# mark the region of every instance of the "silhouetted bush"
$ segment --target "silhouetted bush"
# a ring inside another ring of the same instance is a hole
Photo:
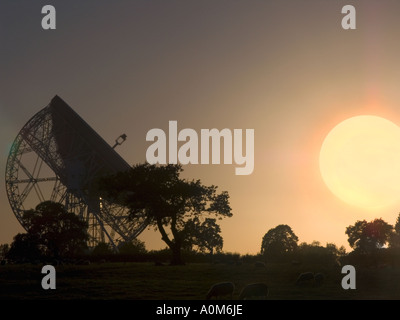
[[[346,265],[348,264],[357,267],[371,267],[376,268],[388,266],[392,267],[396,267],[400,266],[400,248],[380,248],[382,249],[377,249],[372,252],[367,253],[363,251],[359,250],[355,250],[351,252],[347,255],[341,258],[341,264]]]

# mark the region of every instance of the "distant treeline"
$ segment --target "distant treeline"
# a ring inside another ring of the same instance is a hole
[[[368,253],[355,250],[349,253],[338,250],[334,250],[336,247],[329,243],[325,248],[316,241],[310,244],[302,243],[293,251],[274,255],[258,254],[243,254],[227,252],[220,252],[212,254],[190,250],[183,250],[182,255],[186,263],[205,263],[235,265],[248,264],[263,265],[267,266],[270,263],[288,263],[293,265],[312,264],[319,264],[333,267],[347,265],[371,267],[385,267],[390,266],[395,267],[400,266],[400,248],[380,248]],[[2,264],[9,263],[39,263],[43,262],[50,263],[71,263],[81,264],[90,263],[121,262],[151,262],[161,265],[169,265],[171,257],[169,248],[158,250],[147,250],[143,247],[138,250],[115,252],[111,251],[104,244],[100,244],[94,249],[63,259],[56,259],[43,256],[32,259],[14,259],[8,254],[10,246],[7,243],[0,246],[0,257],[2,260]]]
[[[221,252],[212,254],[193,251],[183,251],[182,256],[187,263],[205,263],[235,265],[246,264],[257,264],[261,263],[267,265],[270,263],[287,263],[295,265],[310,264],[319,264],[333,267],[347,265],[370,267],[385,267],[390,266],[395,267],[400,266],[400,248],[382,248],[372,252],[366,253],[355,251],[339,255],[321,246],[304,245],[293,252],[281,254],[273,257],[268,257],[261,254],[243,254],[227,252]],[[76,258],[83,259],[87,259],[93,262],[152,262],[165,265],[169,264],[171,259],[170,250],[168,248],[160,250],[153,250],[139,253],[125,254],[121,253],[101,254],[86,254]]]

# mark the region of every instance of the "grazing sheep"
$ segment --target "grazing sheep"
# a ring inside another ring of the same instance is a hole
[[[323,282],[325,278],[325,275],[322,273],[316,273],[314,276],[315,284],[318,286],[322,285]]]
[[[218,297],[226,296],[230,296],[231,300],[233,297],[233,292],[235,288],[234,284],[231,282],[220,282],[222,283],[217,283],[212,286],[206,296],[206,299],[209,300],[213,297],[215,297],[215,299],[218,299]]]
[[[305,272],[300,274],[296,281],[296,285],[299,285],[307,283],[311,281],[314,281],[314,274],[311,272]]]
[[[262,283],[255,283],[247,285],[243,288],[239,297],[239,300],[252,299],[250,298],[257,299],[266,299],[268,295],[268,288],[266,284]]]

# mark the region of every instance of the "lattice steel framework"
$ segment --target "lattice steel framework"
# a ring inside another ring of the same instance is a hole
[[[89,223],[90,239],[88,245],[92,247],[99,242],[109,242],[116,248],[118,241],[130,241],[139,235],[147,226],[147,221],[143,216],[133,219],[129,217],[127,208],[119,206],[101,198],[96,190],[96,180],[103,175],[126,170],[130,167],[82,118],[59,97],[55,96],[48,105],[32,117],[21,130],[15,139],[9,154],[6,167],[6,188],[9,202],[14,213],[20,223],[24,227],[22,216],[26,209],[34,208],[39,203],[47,200],[62,203],[68,211],[73,212]]]

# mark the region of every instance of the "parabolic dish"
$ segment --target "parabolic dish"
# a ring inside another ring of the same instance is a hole
[[[22,215],[25,210],[33,208],[39,203],[47,200],[62,203],[68,211],[74,212],[88,222],[91,239],[89,245],[93,246],[99,242],[111,242],[115,247],[118,241],[130,241],[139,235],[147,226],[147,222],[143,216],[133,219],[129,217],[127,208],[119,206],[101,198],[96,190],[96,181],[101,176],[127,170],[130,168],[129,164],[66,103],[60,97],[55,96],[48,105],[33,116],[22,128],[15,139],[9,154],[6,167],[6,186],[8,198],[12,209],[18,220],[23,225]]]

